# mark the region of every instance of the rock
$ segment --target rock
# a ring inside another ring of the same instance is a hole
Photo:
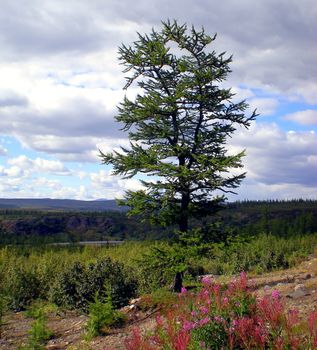
[[[303,290],[299,289],[298,290],[292,293],[291,296],[293,299],[297,299],[305,296],[306,294]]]
[[[308,291],[304,284],[298,284],[294,287],[294,291],[296,291],[300,290],[305,293],[309,292]]]
[[[208,279],[212,280],[220,276],[221,275],[208,274],[204,274],[206,275],[201,275],[197,276],[197,280],[200,282],[204,279]]]
[[[305,296],[310,295],[310,294],[307,288],[302,284],[297,284],[294,288],[294,292],[288,295],[287,296],[287,297],[295,299],[298,299]]]
[[[295,279],[293,275],[289,275],[287,276],[286,277],[287,283],[291,283],[294,282]]]
[[[268,285],[266,285],[263,287],[264,291],[267,291],[271,289],[272,288]]]
[[[141,298],[134,298],[136,299],[131,299],[129,302],[130,305],[136,304],[140,302]]]

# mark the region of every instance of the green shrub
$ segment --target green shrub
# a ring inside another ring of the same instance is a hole
[[[116,309],[127,304],[130,298],[135,296],[137,289],[137,283],[124,269],[122,264],[113,261],[109,258],[103,258],[95,263],[92,263],[87,267],[80,262],[76,262],[58,276],[51,290],[51,300],[57,305],[72,309],[79,309],[83,311],[87,311],[89,303],[93,301],[96,292],[101,299],[106,299],[109,294]]]
[[[38,278],[34,270],[28,270],[24,268],[20,267],[15,267],[11,272],[6,284],[6,288],[5,292],[8,297],[8,304],[9,308],[17,311],[25,309],[30,303],[40,296],[41,286]]]
[[[58,309],[56,305],[42,300],[37,300],[30,305],[29,305],[24,313],[25,317],[35,318],[35,319],[41,315],[41,314],[48,315],[48,314],[56,312]]]
[[[42,350],[46,347],[44,347],[45,342],[51,338],[52,336],[52,331],[47,328],[45,316],[43,312],[39,312],[34,322],[33,323],[29,332],[29,336],[27,345],[22,347],[23,350]]]
[[[89,304],[89,318],[87,324],[87,332],[86,336],[88,340],[94,337],[105,333],[105,328],[113,326],[118,326],[124,324],[124,316],[120,311],[114,310],[110,296],[105,302],[101,302],[98,297],[98,294],[96,294],[93,302]]]
[[[0,294],[0,339],[1,337],[1,332],[2,322],[3,322],[2,320],[6,306],[5,308],[5,300],[3,296],[3,295]]]

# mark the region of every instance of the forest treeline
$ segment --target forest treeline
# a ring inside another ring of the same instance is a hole
[[[30,209],[0,209],[0,244],[31,243],[73,242],[89,240],[138,240],[169,239],[173,237],[173,228],[165,229],[141,222],[137,217],[128,217],[126,212],[112,211],[88,211],[84,212],[72,211],[45,211]],[[228,235],[241,235],[252,236],[262,233],[268,233],[281,237],[285,236],[317,232],[317,201],[311,200],[300,200],[282,201],[273,200],[269,201],[245,201],[229,203],[216,215],[206,219],[201,225],[215,224],[214,237],[210,240],[217,240],[217,236],[222,239]]]

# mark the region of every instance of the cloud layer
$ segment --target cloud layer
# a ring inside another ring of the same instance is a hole
[[[257,108],[261,115],[257,123],[248,132],[242,131],[235,136],[233,146],[237,149],[246,148],[248,156],[245,161],[249,176],[241,191],[252,196],[257,185],[259,197],[287,196],[291,192],[301,197],[316,193],[317,184],[315,178],[317,159],[316,151],[317,99],[317,48],[315,44],[317,28],[317,4],[315,0],[293,0],[241,1],[229,0],[224,2],[201,0],[171,0],[135,1],[132,7],[130,1],[75,0],[65,1],[31,0],[18,2],[2,0],[0,16],[0,136],[15,138],[21,145],[18,155],[9,144],[0,142],[0,196],[43,196],[92,198],[109,197],[122,193],[125,188],[138,186],[136,180],[124,182],[109,175],[110,169],[98,170],[98,148],[108,152],[122,144],[127,144],[126,136],[114,120],[117,111],[116,107],[123,98],[124,75],[117,59],[117,47],[122,43],[128,44],[135,40],[137,31],[144,33],[160,26],[160,21],[169,18],[204,28],[209,34],[218,33],[213,49],[233,54],[232,72],[227,83],[237,95],[236,100],[247,98],[251,110]],[[282,106],[296,104],[296,109],[281,111]],[[93,164],[97,166],[92,170],[86,170]],[[131,97],[136,92],[132,88]],[[292,127],[284,125],[292,122]]]

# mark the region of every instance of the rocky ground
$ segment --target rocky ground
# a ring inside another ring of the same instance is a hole
[[[140,311],[136,305],[125,308],[128,318],[128,322],[124,328],[111,330],[106,336],[94,338],[91,342],[84,341],[84,328],[88,317],[71,312],[61,312],[53,313],[48,316],[48,326],[52,331],[54,335],[52,339],[47,342],[46,349],[67,349],[71,350],[80,349],[92,349],[96,350],[117,349],[124,349],[124,340],[131,332],[134,326],[138,326],[145,330],[150,330],[154,328],[156,310],[145,312]],[[254,285],[257,294],[271,293],[274,289],[278,290],[285,301],[287,308],[291,309],[295,308],[299,309],[301,317],[305,317],[309,313],[317,308],[317,259],[314,255],[307,260],[295,268],[262,275],[250,277],[250,284]],[[28,332],[33,319],[26,318],[22,312],[18,313],[11,313],[4,316],[3,324],[1,327],[0,350],[9,350],[18,349],[21,344],[26,343]]]

